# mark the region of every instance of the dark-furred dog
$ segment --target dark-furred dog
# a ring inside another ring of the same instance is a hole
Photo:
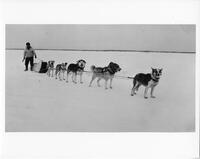
[[[50,78],[50,76],[53,77],[54,69],[54,65],[55,61],[48,61],[47,66],[48,72],[47,70],[47,74]]]
[[[138,91],[138,90],[141,85],[145,86],[144,97],[144,98],[148,98],[147,95],[148,89],[151,88],[151,94],[150,92],[151,98],[155,98],[155,96],[153,94],[155,86],[158,85],[160,77],[162,74],[162,69],[159,69],[151,68],[152,70],[152,72],[147,74],[142,73],[136,74],[136,75],[133,79],[133,87],[131,91],[131,94],[132,96],[136,94],[135,90],[136,91]]]
[[[66,70],[67,63],[61,63],[63,64],[58,64],[56,67],[55,76],[56,80],[58,75],[59,77],[59,79],[62,80],[62,79],[65,80],[64,75],[64,74]],[[63,75],[61,79],[61,72]]]
[[[96,67],[93,65],[92,64],[91,69],[93,73],[92,78],[89,85],[90,87],[94,79],[98,78],[97,81],[97,85],[100,86],[99,81],[102,79],[106,80],[105,81],[105,89],[107,89],[107,83],[109,79],[110,81],[110,87],[112,90],[112,81],[116,72],[120,71],[121,69],[118,64],[114,63],[115,62],[110,62],[108,66],[106,67]]]
[[[72,82],[77,83],[77,74],[81,75],[80,76],[80,83],[83,83],[82,79],[82,75],[86,64],[86,61],[81,59],[82,60],[78,60],[76,64],[74,63],[69,64],[68,68],[67,69],[67,78],[66,82],[68,82],[68,77],[70,72],[72,72]]]

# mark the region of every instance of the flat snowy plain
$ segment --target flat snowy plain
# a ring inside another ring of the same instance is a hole
[[[195,130],[195,54],[159,53],[125,52],[63,51],[36,50],[38,58],[45,61],[54,60],[58,63],[66,62],[71,63],[75,62],[79,59],[83,59],[87,62],[85,70],[90,70],[90,65],[103,66],[107,66],[110,61],[118,63],[122,69],[117,75],[122,76],[133,76],[138,72],[149,73],[152,67],[156,67],[163,68],[163,74],[158,85],[155,89],[155,99],[150,98],[146,99],[143,98],[144,87],[140,88],[136,96],[130,96],[132,84],[132,79],[116,78],[113,81],[113,89],[104,90],[104,80],[100,81],[102,87],[98,88],[95,80],[92,87],[88,87],[92,75],[86,72],[83,76],[83,84],[77,83],[78,84],[71,83],[71,77],[68,83],[51,78],[44,74],[29,71],[24,73],[24,65],[22,62],[23,50],[7,50],[6,53],[6,103],[5,107],[6,115],[6,131],[11,132],[105,132],[190,132]]]

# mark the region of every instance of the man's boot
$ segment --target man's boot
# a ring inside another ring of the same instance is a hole
[[[28,67],[27,65],[24,71],[28,71]]]

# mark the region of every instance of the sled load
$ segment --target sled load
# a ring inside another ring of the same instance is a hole
[[[40,73],[46,73],[48,69],[47,64],[47,62],[41,61],[37,62],[39,63],[34,63],[33,70],[34,71]]]

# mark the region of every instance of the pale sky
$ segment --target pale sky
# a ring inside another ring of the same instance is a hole
[[[35,49],[61,49],[102,50],[136,50],[143,51],[141,50],[158,51],[167,51],[190,52],[195,52],[195,25],[60,25],[56,24],[52,25],[17,25],[8,24],[6,27],[6,48],[24,48],[27,41],[29,41]]]

